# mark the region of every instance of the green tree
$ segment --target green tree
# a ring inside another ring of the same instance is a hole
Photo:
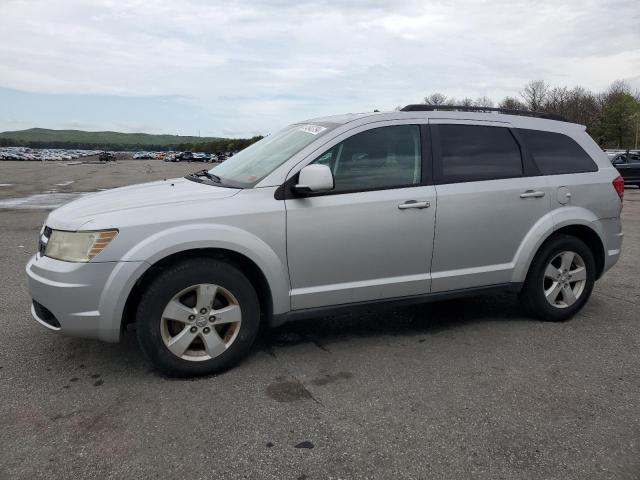
[[[604,145],[617,148],[629,148],[634,144],[637,125],[637,116],[640,111],[640,102],[632,95],[630,87],[626,83],[618,81],[613,83],[607,92],[601,96],[602,111],[597,131],[604,137]]]

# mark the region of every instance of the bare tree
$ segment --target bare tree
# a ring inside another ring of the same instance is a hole
[[[605,93],[605,95],[609,96],[628,95],[632,95],[631,87],[628,83],[623,80],[616,80],[611,84]]]
[[[436,106],[441,105],[445,105],[449,102],[447,102],[447,97],[444,95],[440,93],[434,93],[429,95],[424,98],[424,103],[428,105],[432,105]]]
[[[549,90],[542,106],[542,110],[549,113],[554,113],[560,115],[565,115],[568,107],[569,95],[569,91],[567,87],[554,87]]]
[[[474,106],[474,102],[472,98],[468,97],[464,97],[458,104],[458,105],[466,107],[469,107]]]
[[[601,108],[595,95],[591,92],[580,86],[576,86],[567,92],[568,93],[563,113],[562,114],[569,120],[573,122],[592,127],[596,124],[601,113]]]
[[[520,95],[524,101],[525,106],[532,111],[539,111],[544,107],[547,97],[549,89],[548,84],[542,80],[534,80],[527,84],[520,93]]]
[[[478,97],[473,103],[474,106],[484,108],[493,108],[494,104],[493,100],[490,98],[486,96],[481,96],[483,97]]]
[[[507,96],[499,103],[499,108],[510,110],[525,110],[526,106],[521,102],[517,99],[513,97]]]

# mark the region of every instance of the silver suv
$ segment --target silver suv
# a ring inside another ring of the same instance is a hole
[[[413,105],[396,112],[355,114],[319,118],[295,124],[267,137],[214,168],[180,178],[115,189],[83,197],[51,212],[41,232],[39,252],[27,263],[33,317],[45,327],[62,333],[116,342],[127,324],[135,322],[140,346],[157,368],[172,376],[205,375],[231,367],[249,352],[261,324],[274,325],[384,301],[409,304],[503,289],[516,291],[532,316],[551,321],[567,320],[584,306],[597,279],[618,260],[623,236],[620,219],[624,181],[582,126],[525,112],[478,112]]]

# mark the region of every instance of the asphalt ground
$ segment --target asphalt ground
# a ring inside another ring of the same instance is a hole
[[[144,359],[130,331],[119,345],[53,335],[30,318],[24,266],[36,247],[38,231],[48,213],[39,205],[0,209],[0,447],[0,479],[180,478],[331,479],[374,478],[485,479],[640,479],[640,190],[627,189],[623,216],[626,235],[620,262],[597,283],[592,297],[580,315],[565,323],[543,323],[523,317],[512,294],[484,296],[408,308],[375,309],[365,313],[288,324],[263,334],[250,357],[237,367],[221,375],[193,380],[171,380],[157,373]],[[0,200],[23,198],[33,194],[82,192],[179,175],[202,168],[200,164],[167,164],[153,160],[101,165],[77,165],[0,162],[0,185]]]

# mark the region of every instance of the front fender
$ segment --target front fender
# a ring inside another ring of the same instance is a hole
[[[126,262],[137,261],[144,261],[148,267],[169,256],[187,250],[207,248],[217,248],[229,250],[244,255],[255,263],[263,273],[269,285],[272,295],[274,314],[283,313],[289,311],[289,279],[285,261],[265,242],[254,234],[233,226],[217,224],[195,224],[173,227],[153,234],[138,243],[123,255],[122,260]]]

